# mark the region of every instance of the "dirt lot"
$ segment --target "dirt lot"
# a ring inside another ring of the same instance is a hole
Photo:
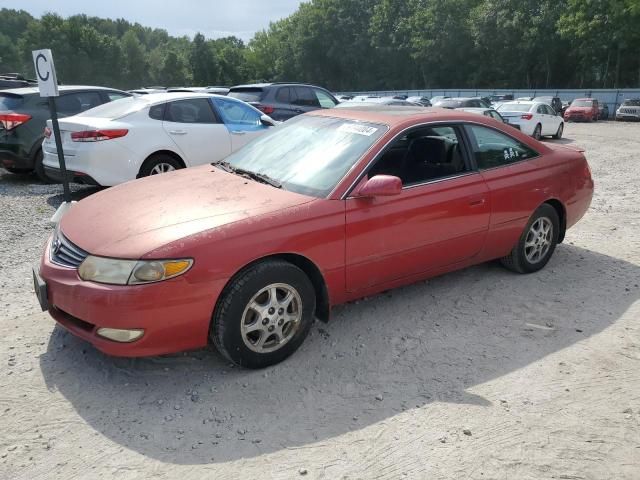
[[[61,200],[61,186],[43,186],[0,170],[0,360],[0,479],[204,479],[361,479],[640,479],[640,124],[567,124],[565,142],[586,148],[598,189],[591,208],[581,223],[571,230],[544,271],[521,277],[488,263],[341,307],[328,325],[317,323],[303,347],[287,362],[260,372],[233,368],[212,351],[201,351],[169,357],[132,360],[108,358],[61,330],[38,306],[32,291],[30,266],[37,261],[50,228],[47,221]],[[76,198],[94,192],[77,186]]]

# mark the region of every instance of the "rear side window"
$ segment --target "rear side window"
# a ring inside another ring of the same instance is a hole
[[[507,135],[490,128],[474,125],[470,125],[466,127],[472,142],[476,163],[479,169],[483,170],[507,165],[524,160],[536,157],[538,153],[529,147]]]
[[[288,104],[291,103],[291,89],[288,87],[282,87],[278,89],[276,96],[276,101],[280,103]]]
[[[66,115],[74,115],[96,107],[102,104],[103,102],[99,93],[95,92],[76,92],[60,96],[56,100],[56,105],[59,112]]]
[[[16,109],[23,105],[24,97],[17,95],[12,94],[0,93],[0,111],[11,111]]]
[[[165,112],[164,120],[169,122],[184,123],[200,123],[207,124],[218,123],[207,98],[195,98],[189,99],[173,101],[168,103]]]
[[[164,114],[166,105],[164,102],[163,104],[155,105],[150,108],[149,113],[149,117],[155,120],[158,120],[162,121],[164,117]]]
[[[261,101],[264,95],[264,90],[261,88],[247,87],[249,88],[242,88],[232,89],[228,94],[229,97],[236,98],[243,101],[248,102],[257,102]]]
[[[290,103],[300,106],[315,107],[321,107],[317,97],[314,94],[311,88],[307,87],[296,87],[291,89],[296,91],[295,92],[297,98]]]

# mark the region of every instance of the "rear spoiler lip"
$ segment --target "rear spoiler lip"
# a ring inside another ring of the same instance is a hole
[[[545,144],[550,148],[554,149],[556,148],[565,149],[581,153],[585,153],[587,151],[583,148],[578,146],[573,146],[564,144],[550,143]]]

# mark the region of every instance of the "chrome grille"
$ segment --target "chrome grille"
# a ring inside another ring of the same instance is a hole
[[[620,113],[631,114],[636,115],[640,114],[640,109],[624,108],[620,108]]]
[[[50,247],[50,257],[52,262],[58,265],[73,268],[77,268],[89,254],[69,241],[61,232],[57,231],[54,234]]]

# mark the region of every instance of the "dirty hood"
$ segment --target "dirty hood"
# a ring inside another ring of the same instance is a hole
[[[231,224],[252,217],[256,217],[310,202],[313,198],[280,189],[232,174],[208,165],[150,177],[126,183],[92,195],[74,205],[60,221],[60,231],[76,245],[94,255],[121,258],[139,258],[152,251],[169,243],[191,235]]]

